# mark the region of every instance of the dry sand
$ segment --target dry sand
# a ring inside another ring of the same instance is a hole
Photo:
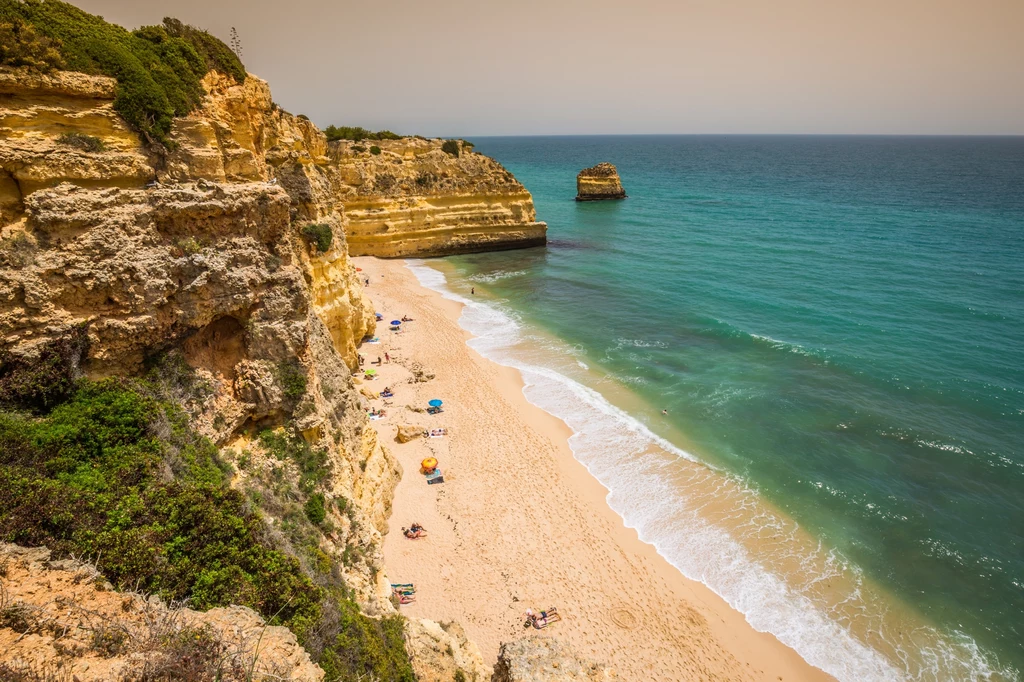
[[[393,360],[379,368],[379,378],[363,385],[373,392],[392,385],[395,395],[384,419],[373,423],[404,468],[384,546],[386,570],[392,581],[416,583],[417,602],[401,607],[407,616],[460,621],[490,663],[494,663],[500,643],[535,633],[523,627],[525,609],[556,606],[564,619],[540,632],[570,643],[581,655],[611,665],[623,679],[684,680],[831,680],[771,635],[755,631],[740,614],[702,584],[686,579],[622,522],[605,502],[607,491],[574,458],[566,440],[572,433],[563,422],[527,402],[518,372],[485,359],[466,345],[468,334],[457,323],[462,307],[421,286],[403,262],[363,258],[353,259],[371,281],[367,292],[386,323],[378,326],[379,344],[364,344],[360,351],[368,363],[387,352]],[[420,439],[402,445],[394,441],[398,423],[448,429],[448,437]],[[446,483],[427,486],[418,464],[427,455],[438,458]],[[430,532],[427,538],[408,541],[399,530],[417,520]],[[424,407],[432,397],[444,400],[444,413],[434,416],[411,411],[405,406]],[[410,383],[412,362],[420,363],[437,377],[424,383]],[[389,331],[386,322],[407,315],[415,318],[398,334]]]

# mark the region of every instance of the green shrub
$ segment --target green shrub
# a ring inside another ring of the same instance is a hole
[[[323,494],[315,493],[308,498],[304,506],[304,511],[307,517],[313,524],[318,525],[322,524],[326,517],[326,511],[324,503],[324,498]]]
[[[123,118],[146,138],[158,142],[166,141],[173,117],[185,115],[200,105],[204,94],[200,81],[209,70],[217,70],[240,82],[246,78],[244,66],[226,45],[208,33],[167,17],[161,26],[147,26],[131,32],[59,0],[0,0],[0,23],[14,27],[18,21],[26,26],[16,32],[23,36],[29,26],[42,38],[48,39],[48,51],[57,51],[64,67],[72,70],[109,76],[117,80],[114,107]],[[43,66],[55,67],[52,58],[44,57]],[[4,37],[3,54],[13,53]]]
[[[388,130],[384,130],[376,132],[371,131],[358,126],[354,127],[329,125],[323,131],[327,137],[328,141],[347,140],[353,141],[372,140],[393,140],[402,139],[402,136]]]
[[[27,67],[46,72],[63,67],[64,63],[60,53],[60,43],[38,33],[32,25],[26,23],[17,17],[12,17],[12,21],[0,23],[0,65],[19,67]]]
[[[415,678],[404,645],[404,618],[396,615],[381,619],[370,619],[359,612],[357,607],[351,601],[338,601],[339,610],[332,619],[332,629],[337,631],[333,639],[317,661],[326,672],[326,680],[356,680],[368,677],[395,682],[413,682]]]
[[[358,153],[362,153],[367,151],[367,148],[365,146],[357,145],[353,145],[351,149],[355,152]]]
[[[75,383],[79,373],[79,366],[89,347],[87,325],[79,325],[66,335],[43,347],[36,358],[19,357],[4,349],[0,351],[0,406],[17,410],[46,411],[68,399],[75,389]]]
[[[251,506],[269,501],[258,490],[236,491],[226,481],[213,443],[193,432],[181,407],[162,399],[163,384],[120,379],[74,380],[85,330],[81,327],[68,338],[46,346],[36,361],[4,359],[3,387],[9,400],[2,407],[19,410],[39,405],[38,395],[49,397],[37,418],[22,412],[0,411],[0,541],[51,548],[55,557],[91,557],[101,573],[117,587],[156,594],[166,599],[186,600],[197,610],[232,604],[251,606],[272,624],[287,625],[331,680],[373,679],[406,682],[414,680],[404,641],[404,619],[397,615],[377,620],[361,614],[334,559],[319,547],[324,532],[313,524],[325,522],[327,500],[313,489],[329,472],[326,452],[314,449],[292,432],[262,432],[259,443],[280,459],[294,460],[302,475],[299,488],[307,496],[305,505],[285,502],[298,511],[281,514],[281,526],[296,548],[311,557],[309,574],[297,558],[270,546],[272,536]],[[168,649],[158,679],[236,679],[214,661],[224,662],[223,651],[200,631],[171,632],[160,645]],[[117,651],[122,642],[102,635],[95,644],[103,651]],[[345,555],[353,563],[361,560],[363,549],[347,546]],[[346,510],[346,500],[336,499],[335,506]],[[10,390],[25,385],[29,391]]]
[[[167,599],[187,599],[199,610],[227,604],[246,604],[268,617],[278,615],[280,622],[306,622],[318,618],[320,593],[301,572],[296,560],[261,544],[263,523],[246,508],[242,494],[228,487],[216,462],[216,449],[208,440],[188,437],[188,430],[167,429],[169,441],[153,437],[158,422],[181,422],[180,409],[147,395],[145,386],[111,378],[101,382],[82,381],[68,400],[37,421],[13,414],[0,414],[0,539],[30,546],[48,545],[57,555],[93,556],[105,577],[121,588],[156,593]],[[179,461],[170,468],[179,475],[167,481],[164,465],[172,451]]]
[[[333,231],[330,225],[324,224],[307,224],[301,229],[301,234],[316,245],[319,252],[323,253],[329,250],[333,241]]]
[[[259,442],[267,451],[280,461],[294,461],[300,473],[299,489],[306,494],[310,494],[313,490],[331,471],[328,461],[327,453],[320,449],[314,448],[302,438],[290,432],[266,430],[259,433]]]
[[[442,145],[442,151],[448,154],[457,158],[460,154],[459,143],[455,140],[445,140]]]
[[[92,136],[74,132],[61,134],[58,138],[58,143],[85,151],[92,152],[100,152],[105,149],[105,145],[99,138]]]
[[[380,155],[381,153],[381,148],[378,146],[371,146],[369,149],[370,154],[373,155]]]

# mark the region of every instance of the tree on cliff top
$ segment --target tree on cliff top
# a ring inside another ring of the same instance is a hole
[[[175,19],[165,18],[162,26],[147,26],[132,32],[59,0],[0,0],[0,24],[23,25],[48,40],[63,61],[62,68],[116,78],[117,86],[114,109],[149,141],[165,142],[174,117],[186,115],[200,105],[204,94],[200,81],[209,70],[217,70],[242,83],[246,76],[245,67],[227,45],[207,32],[187,25]],[[20,64],[4,59],[3,63],[33,66],[40,69],[58,67],[52,60],[43,60],[42,64]]]

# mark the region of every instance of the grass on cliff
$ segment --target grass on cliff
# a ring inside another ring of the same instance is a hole
[[[247,77],[244,66],[228,46],[212,35],[171,18],[165,18],[162,25],[142,27],[132,32],[60,0],[0,0],[0,35],[24,36],[31,30],[30,49],[9,50],[0,47],[0,64],[33,66],[41,70],[59,68],[113,77],[117,80],[115,108],[128,123],[151,141],[165,142],[174,117],[187,114],[199,106],[204,95],[200,81],[207,72],[214,69],[241,82]]]
[[[264,521],[247,496],[229,486],[214,444],[192,431],[182,408],[164,399],[165,392],[153,382],[113,378],[97,381],[77,378],[77,369],[88,347],[84,327],[47,346],[31,361],[0,353],[0,540],[28,546],[49,546],[57,557],[74,555],[93,561],[105,577],[120,588],[158,594],[166,599],[187,600],[198,610],[231,604],[248,605],[273,623],[286,624],[328,673],[327,680],[379,679],[406,682],[414,679],[404,646],[402,617],[371,619],[362,614],[351,598],[332,559],[323,553],[320,569],[334,578],[311,576],[296,557],[276,546]],[[310,493],[312,516],[300,510],[304,529],[319,521],[316,465],[323,460],[304,450],[298,456],[308,474],[301,487]]]

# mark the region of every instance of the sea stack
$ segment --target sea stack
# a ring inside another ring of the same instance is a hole
[[[584,169],[577,176],[577,201],[590,201],[612,199],[623,199],[627,197],[622,186],[615,166],[610,163],[602,162],[592,167]]]

